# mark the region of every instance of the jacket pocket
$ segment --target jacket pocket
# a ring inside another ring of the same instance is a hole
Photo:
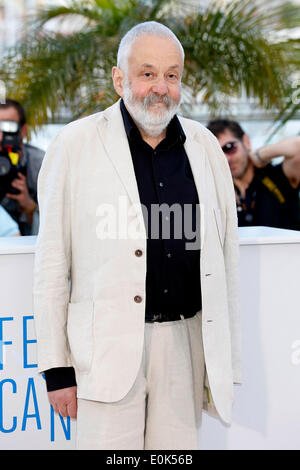
[[[222,247],[223,247],[224,241],[224,233],[220,209],[217,207],[213,207],[214,218],[216,223],[219,239]]]
[[[69,303],[68,308],[67,334],[74,365],[80,372],[87,373],[91,367],[93,352],[93,328],[94,306],[93,301],[86,301],[88,302]]]

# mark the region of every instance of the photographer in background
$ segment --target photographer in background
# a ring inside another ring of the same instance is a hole
[[[235,187],[238,219],[238,226],[266,226],[296,230],[300,230],[299,192],[300,188],[300,136],[285,138],[276,143],[262,147],[255,151],[252,151],[249,137],[237,122],[224,119],[209,121],[207,127],[218,139],[221,147],[227,158]],[[273,158],[284,156],[283,162],[275,165],[271,164]]]
[[[22,143],[27,133],[27,129],[25,113],[23,107],[17,102],[11,99],[6,99],[5,104],[0,104],[0,203],[10,215],[18,224],[21,235],[35,235],[38,230],[37,180],[42,161],[44,155],[43,151],[29,144]]]

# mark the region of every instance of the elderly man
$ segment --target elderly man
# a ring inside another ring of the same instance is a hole
[[[62,416],[77,417],[77,449],[198,449],[198,435],[203,407],[230,423],[233,394],[233,382],[240,382],[239,327],[237,307],[238,249],[234,192],[228,164],[214,136],[199,123],[175,116],[179,105],[184,52],[176,36],[165,26],[155,22],[146,22],[133,27],[124,37],[119,46],[117,67],[112,70],[114,88],[122,99],[106,110],[67,125],[52,143],[45,157],[39,178],[39,200],[41,211],[41,222],[36,251],[34,294],[39,370],[45,373],[50,402]]]

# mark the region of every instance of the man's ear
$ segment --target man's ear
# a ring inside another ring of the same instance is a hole
[[[124,74],[123,70],[115,66],[112,69],[112,75],[113,85],[115,89],[115,90],[120,97],[123,97],[123,88]]]
[[[20,130],[22,141],[27,135],[28,129],[27,124],[24,124],[21,128],[21,132]]]
[[[244,144],[247,149],[248,150],[250,151],[251,150],[251,146],[250,137],[246,134],[245,133],[242,137],[242,140]]]

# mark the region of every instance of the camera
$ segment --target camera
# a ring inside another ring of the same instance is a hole
[[[21,138],[20,127],[17,121],[2,120],[0,123],[0,132],[2,132],[2,139],[0,143],[0,203],[6,193],[19,194],[20,191],[11,186],[11,182],[18,176],[18,172],[26,173],[26,169],[20,166],[19,159],[19,151],[21,148]]]

